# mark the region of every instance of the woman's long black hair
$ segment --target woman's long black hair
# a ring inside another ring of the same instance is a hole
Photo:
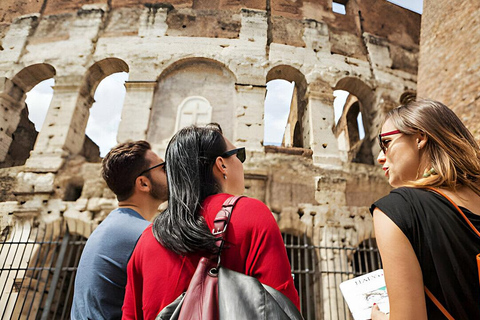
[[[167,209],[156,217],[153,223],[153,233],[156,239],[165,247],[179,254],[194,252],[215,253],[217,249],[214,238],[200,212],[202,204],[206,197],[222,192],[213,174],[213,166],[217,157],[226,151],[226,142],[218,125],[210,125],[206,127],[189,126],[178,131],[170,141],[166,151],[166,169],[169,195]]]

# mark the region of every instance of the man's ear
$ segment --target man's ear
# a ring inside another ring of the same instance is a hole
[[[147,192],[149,192],[151,187],[151,183],[149,179],[147,177],[143,176],[138,176],[135,182],[135,188],[140,191]]]

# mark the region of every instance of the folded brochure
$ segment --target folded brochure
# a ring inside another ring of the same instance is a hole
[[[342,282],[340,285],[340,289],[355,320],[362,320],[371,319],[371,310],[374,303],[377,304],[382,312],[389,313],[389,303],[384,276],[383,269],[379,269],[370,273]]]

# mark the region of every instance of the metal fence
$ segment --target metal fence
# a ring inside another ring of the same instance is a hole
[[[31,221],[25,221],[4,229],[0,239],[0,319],[69,319],[72,300],[75,274],[86,239],[80,236],[72,235],[62,222],[39,226],[33,225]]]
[[[298,236],[282,233],[291,265],[294,282],[299,294],[302,314],[306,320],[321,319],[330,320],[353,319],[339,289],[339,284],[344,281],[381,268],[381,262],[375,239],[371,236],[361,241],[357,242],[358,246],[349,246],[341,243],[345,238],[344,230],[336,228],[324,230],[322,241],[315,246],[306,234]]]
[[[69,319],[73,295],[73,288],[76,271],[86,240],[83,236],[71,234],[63,222],[41,226],[25,221],[3,230],[0,236],[0,319]],[[343,229],[332,228],[323,230],[322,239],[318,244],[313,244],[311,239],[305,234],[301,236],[282,233],[291,265],[295,285],[299,293],[302,313],[307,320],[318,319],[333,320],[352,319],[347,307],[339,290],[339,284],[346,280],[380,268],[381,264],[375,240],[370,237],[358,242],[356,246],[349,246],[343,243],[346,238]]]

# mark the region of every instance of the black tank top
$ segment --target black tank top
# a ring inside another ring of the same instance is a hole
[[[371,213],[377,207],[382,211],[399,227],[409,240],[415,252],[421,267],[425,286],[430,290],[455,319],[480,319],[480,286],[477,268],[476,255],[480,253],[480,239],[468,225],[464,219],[452,204],[442,196],[434,192],[421,189],[403,187],[394,190],[388,195],[374,203],[370,209]],[[431,300],[426,296],[428,319],[441,319],[445,318]],[[461,209],[476,228],[480,231],[480,216],[474,214],[467,209],[461,207]]]

